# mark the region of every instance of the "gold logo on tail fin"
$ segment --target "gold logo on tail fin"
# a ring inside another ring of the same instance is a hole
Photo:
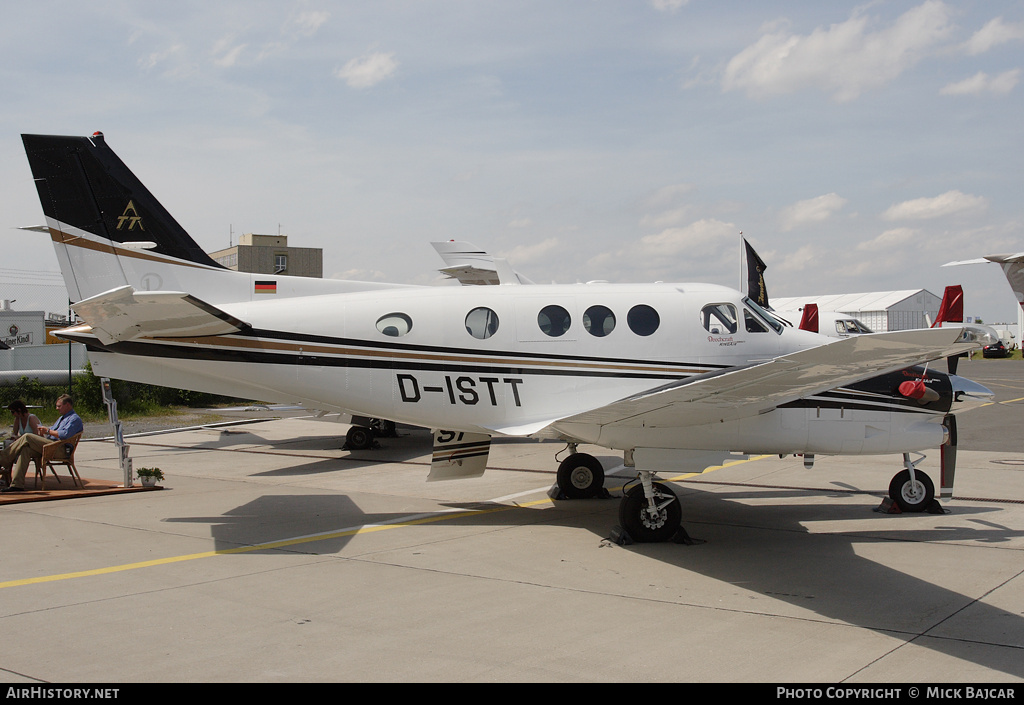
[[[126,223],[128,224],[127,230],[132,231],[137,224],[141,230],[145,231],[141,221],[143,219],[138,214],[132,201],[129,202],[122,215],[118,217],[117,229],[121,230]]]

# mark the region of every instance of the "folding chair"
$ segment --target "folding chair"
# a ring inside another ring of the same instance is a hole
[[[47,467],[60,484],[61,480],[55,469],[54,465],[63,465],[67,467],[74,485],[85,488],[74,462],[74,454],[82,434],[80,433],[67,439],[54,441],[46,444],[43,448],[41,459],[36,462],[36,477],[39,482],[39,488],[44,490]],[[56,457],[58,453],[63,451],[64,444],[71,445],[66,457]]]

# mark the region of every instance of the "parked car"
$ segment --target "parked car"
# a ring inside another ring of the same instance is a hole
[[[983,348],[982,353],[984,358],[1004,358],[1008,356],[1008,350],[1001,340]]]

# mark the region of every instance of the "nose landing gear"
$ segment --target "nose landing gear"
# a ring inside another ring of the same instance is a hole
[[[902,512],[922,512],[927,510],[934,502],[935,491],[933,482],[928,475],[921,471],[917,470],[917,466],[925,459],[923,455],[916,460],[911,460],[909,452],[903,454],[905,469],[895,475],[892,480],[889,487],[889,496],[899,507]]]

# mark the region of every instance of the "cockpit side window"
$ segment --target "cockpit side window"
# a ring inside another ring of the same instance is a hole
[[[736,307],[731,304],[727,303],[719,303],[705,305],[701,311],[701,321],[706,330],[713,334],[735,334],[738,328]]]
[[[744,297],[743,302],[752,314],[763,323],[767,325],[778,334],[781,334],[785,325],[784,321],[773,314],[767,311],[748,297]]]
[[[744,309],[744,314],[745,328],[748,333],[767,333],[768,331],[767,327],[755,316],[748,310]]]

